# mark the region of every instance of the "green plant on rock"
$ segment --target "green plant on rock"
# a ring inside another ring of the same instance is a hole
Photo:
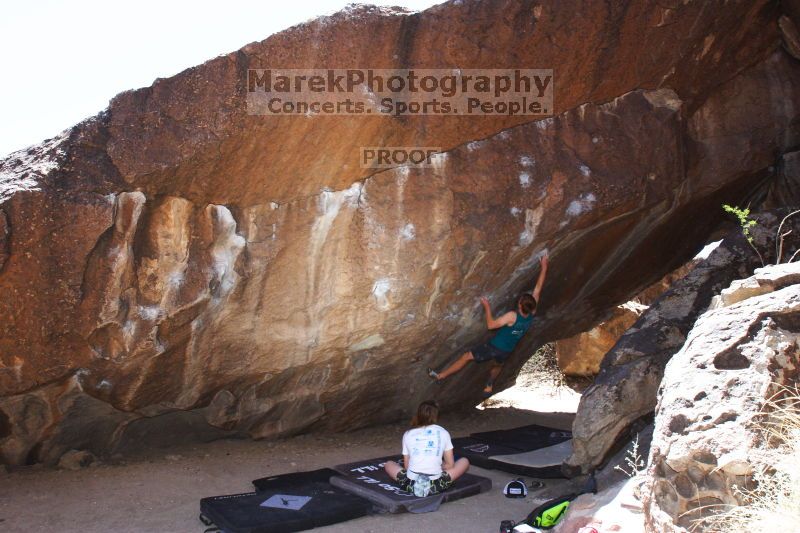
[[[740,207],[723,204],[723,209],[727,212],[734,215],[737,218],[742,229],[742,233],[751,244],[753,243],[753,238],[750,232],[750,228],[756,225],[757,221],[754,219],[750,218],[750,208],[741,209]]]
[[[744,209],[734,206],[723,204],[723,209],[736,217],[742,230],[742,234],[758,256],[763,266],[766,266],[764,259],[759,251],[754,244],[754,240],[750,232],[751,228],[757,225],[757,221],[750,217],[750,208]],[[784,242],[785,238],[791,234],[793,230],[783,231],[784,225],[789,218],[799,213],[800,210],[795,210],[784,217],[778,227],[776,234],[775,264],[781,264],[783,260]],[[800,252],[800,247],[795,252],[789,259],[787,263],[793,262]]]
[[[754,240],[749,230],[758,223],[756,220],[750,217],[750,209],[748,208],[742,209],[736,206],[732,206],[727,204],[723,204],[723,210],[735,216],[737,219],[741,228],[743,236],[744,236],[751,247],[757,254],[763,266],[766,266],[763,257],[754,244]]]

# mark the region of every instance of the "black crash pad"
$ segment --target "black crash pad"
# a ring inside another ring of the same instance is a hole
[[[501,445],[521,451],[529,451],[554,445],[572,438],[572,432],[567,430],[561,430],[534,424],[510,429],[473,433],[469,436],[489,444]]]
[[[408,512],[422,512],[433,509],[440,503],[456,500],[489,491],[491,487],[491,479],[467,473],[455,481],[452,487],[443,493],[422,498],[417,497],[400,489],[384,470],[384,464],[389,460],[401,462],[401,456],[387,456],[340,465],[334,467],[340,475],[331,479],[333,485],[371,501],[375,506],[386,512],[393,513]]]
[[[287,474],[260,479],[253,482],[260,490],[256,492],[203,498],[200,503],[201,516],[226,533],[264,533],[301,531],[334,524],[365,516],[372,512],[372,503],[358,496],[348,493],[331,485],[328,480],[335,472],[329,468],[315,471]],[[263,507],[263,503],[268,501],[279,507]]]
[[[495,462],[490,458],[494,456],[509,455],[521,453],[520,449],[490,443],[471,437],[459,437],[452,440],[454,448],[454,454],[456,458],[466,457],[472,465],[489,469],[496,469]]]
[[[466,457],[473,464],[482,468],[495,469],[519,475],[543,478],[554,478],[563,477],[560,460],[551,458],[558,456],[553,450],[562,451],[568,449],[562,444],[571,440],[572,432],[536,425],[530,425],[517,428],[475,433],[467,437],[453,439],[455,457]],[[542,453],[542,458],[531,459],[529,454],[526,458],[522,454],[527,454],[538,450],[550,450],[550,453]],[[521,457],[516,461],[515,457]]]
[[[339,474],[335,470],[328,468],[324,468],[316,470],[301,472],[288,473],[256,479],[252,482],[258,492],[271,490],[278,491],[286,490],[297,486],[302,487],[318,483],[329,483],[330,478]]]

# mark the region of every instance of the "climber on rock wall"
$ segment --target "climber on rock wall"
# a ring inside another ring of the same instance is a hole
[[[503,365],[519,341],[531,326],[537,308],[542,287],[546,277],[549,259],[546,252],[540,260],[541,269],[535,287],[531,293],[525,292],[519,297],[516,310],[511,310],[497,318],[493,317],[488,299],[483,296],[480,301],[483,306],[488,330],[499,330],[489,341],[479,345],[466,352],[440,373],[428,368],[428,375],[438,383],[463,369],[471,361],[481,362],[492,361],[487,382],[482,394],[487,398],[492,395],[494,381],[500,373]]]

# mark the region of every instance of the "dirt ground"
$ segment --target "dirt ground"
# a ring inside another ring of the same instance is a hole
[[[0,475],[0,529],[6,533],[65,532],[99,533],[148,532],[202,532],[205,528],[198,519],[200,499],[207,496],[250,492],[252,479],[281,473],[314,469],[399,452],[402,433],[408,428],[403,424],[393,424],[342,434],[313,434],[272,442],[241,440],[224,440],[175,448],[142,450],[113,464],[101,464],[73,472],[31,466]],[[526,499],[507,499],[501,489],[514,475],[472,467],[471,472],[491,478],[494,486],[490,492],[443,505],[437,512],[425,514],[376,515],[316,530],[328,533],[430,531],[495,532],[503,519],[520,520],[545,498],[568,490],[565,480],[546,480],[546,488],[531,492]],[[577,404],[577,395],[570,390],[556,394],[528,383],[498,395],[482,408],[443,413],[441,423],[455,437],[478,431],[507,428],[536,423],[569,430],[573,414],[538,412],[529,408],[552,409],[561,405],[572,411]]]

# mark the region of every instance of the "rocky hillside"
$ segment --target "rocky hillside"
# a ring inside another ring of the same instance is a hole
[[[781,174],[799,139],[800,68],[792,55],[785,7],[772,0],[732,0],[721,10],[706,2],[507,0],[455,0],[419,13],[361,6],[303,24],[144,88],[118,95],[104,111],[55,138],[0,160],[0,461],[12,464],[55,461],[72,447],[101,453],[162,430],[196,439],[235,434],[263,438],[322,428],[346,429],[404,417],[420,398],[435,395],[449,406],[476,401],[481,375],[466,372],[441,389],[430,385],[423,369],[441,364],[486,335],[476,298],[486,294],[498,311],[534,282],[539,257],[547,250],[553,259],[535,330],[518,349],[503,375],[507,383],[536,345],[588,330],[612,309],[693,256],[722,218],[720,203],[737,203]],[[341,67],[367,68],[552,68],[555,73],[555,112],[552,117],[476,117],[251,116],[246,113],[245,76],[248,68]],[[361,146],[441,146],[433,167],[365,171],[358,166]]]
[[[699,527],[697,520],[746,502],[745,492],[757,485],[752,476],[758,471],[759,455],[777,443],[769,431],[776,432],[775,421],[768,419],[777,399],[798,382],[798,342],[800,335],[800,265],[793,263],[758,269],[752,277],[734,282],[697,321],[682,349],[669,361],[663,378],[649,463],[644,510],[649,530],[670,532],[715,531],[713,527]],[[788,493],[786,498],[796,506],[797,494]]]

